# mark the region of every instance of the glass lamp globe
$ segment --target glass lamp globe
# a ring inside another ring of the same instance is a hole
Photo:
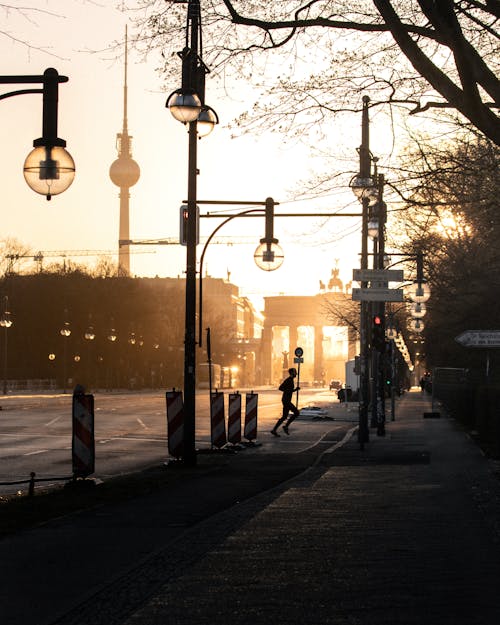
[[[254,255],[254,259],[257,266],[264,271],[273,271],[279,268],[282,264],[284,260],[284,254],[282,248],[275,242],[269,243],[262,239],[260,244],[256,249]]]
[[[428,301],[430,297],[431,293],[430,288],[424,280],[420,282],[416,281],[408,288],[408,295],[413,302],[420,303],[424,303]]]
[[[413,318],[409,320],[408,324],[408,328],[412,331],[418,333],[422,332],[424,328],[424,323],[422,319],[417,319]]]
[[[71,156],[63,146],[37,146],[30,152],[25,161],[23,169],[24,177],[29,187],[35,192],[46,196],[49,201],[53,195],[60,194],[69,188],[73,181],[75,176],[75,164]]]
[[[425,316],[426,312],[426,305],[422,302],[413,302],[410,307],[411,316],[416,319],[422,318]]]
[[[11,317],[11,313],[9,311],[5,311],[2,315],[0,319],[0,326],[2,327],[9,328],[12,326],[13,322]]]
[[[210,107],[204,106],[201,110],[197,118],[197,133],[200,138],[204,137],[210,134],[214,128],[219,122],[218,117],[215,111]]]
[[[192,92],[183,92],[181,89],[171,94],[167,100],[166,105],[169,109],[175,119],[185,124],[196,120],[201,112],[202,106],[200,99],[196,93]]]
[[[389,326],[386,330],[386,337],[390,340],[395,340],[397,337],[397,330],[393,327]]]
[[[112,329],[111,329],[107,337],[110,342],[114,342],[118,339],[117,338],[116,330]]]
[[[372,239],[374,239],[378,238],[379,234],[379,223],[377,220],[373,219],[368,222],[368,236]]]
[[[352,179],[350,185],[354,194],[361,203],[365,197],[369,199],[369,204],[372,205],[378,200],[378,188],[374,184],[372,177],[365,177],[358,175]]]
[[[94,330],[92,326],[89,326],[84,335],[85,339],[90,340],[94,340],[95,338],[95,334]]]
[[[60,333],[61,335],[65,337],[69,337],[71,334],[71,330],[69,326],[69,322],[65,322],[63,328],[61,328]]]

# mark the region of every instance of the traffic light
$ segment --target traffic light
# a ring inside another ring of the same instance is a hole
[[[187,245],[188,215],[188,206],[184,203],[180,208],[180,230],[179,241],[181,245]],[[199,243],[199,206],[196,206],[196,245],[200,244]]]
[[[386,345],[385,336],[385,326],[384,319],[382,315],[374,315],[372,319],[372,347],[378,351],[384,354]]]

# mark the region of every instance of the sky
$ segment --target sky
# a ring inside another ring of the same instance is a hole
[[[3,148],[0,155],[2,175],[2,223],[0,239],[15,238],[34,252],[43,251],[46,263],[61,260],[64,251],[72,251],[74,261],[94,263],[96,250],[109,255],[116,262],[119,215],[118,189],[109,179],[109,167],[116,158],[116,134],[122,130],[124,60],[98,51],[123,38],[128,16],[116,8],[116,0],[41,0],[31,3],[42,11],[23,16],[0,8],[1,32],[0,36],[1,74],[41,74],[49,66],[70,79],[59,87],[59,137],[64,138],[77,167],[73,186],[50,201],[32,191],[23,180],[22,166],[35,138],[41,136],[41,95],[26,95],[1,101],[0,135]],[[263,201],[270,196],[280,203],[275,212],[351,212],[360,210],[349,189],[334,190],[330,196],[306,202],[289,201],[303,180],[324,166],[301,145],[285,145],[279,134],[233,138],[227,126],[253,97],[251,87],[232,80],[232,99],[211,91],[210,75],[207,79],[207,102],[216,110],[222,123],[198,144],[198,199],[205,200]],[[276,218],[274,229],[286,256],[282,267],[274,272],[263,272],[256,267],[252,256],[264,231],[264,219],[236,219],[219,232],[224,239],[237,239],[233,246],[212,242],[206,252],[203,275],[227,279],[240,287],[240,293],[260,303],[261,296],[283,294],[317,294],[320,280],[327,283],[333,267],[338,265],[343,282],[351,281],[353,268],[359,266],[360,220],[344,218]],[[166,91],[156,70],[160,60],[152,56],[146,62],[138,60],[130,50],[128,66],[128,130],[133,139],[133,157],[142,169],[139,181],[130,191],[130,235],[133,240],[179,237],[179,207],[187,196],[187,130],[164,108],[168,94],[180,86],[180,61],[178,80]],[[132,246],[131,273],[138,276],[182,276],[185,269],[185,247],[171,246]],[[351,150],[355,160],[360,140],[360,116],[353,116],[352,125],[332,127],[327,143],[342,143],[345,151]],[[202,218],[200,227],[202,244],[220,221]],[[371,128],[372,135],[382,137],[388,128]],[[30,41],[32,48],[25,47],[19,40]],[[21,6],[31,4],[15,1],[10,5]]]

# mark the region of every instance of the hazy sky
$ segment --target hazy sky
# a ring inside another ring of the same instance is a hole
[[[116,158],[115,139],[122,126],[123,104],[123,58],[113,60],[112,55],[87,52],[104,49],[115,40],[123,39],[127,16],[115,8],[116,0],[86,3],[82,0],[39,0],[33,5],[64,17],[40,13],[24,17],[0,9],[3,31],[31,42],[34,47],[30,49],[0,34],[1,74],[41,74],[49,66],[68,76],[69,82],[60,86],[59,109],[59,136],[65,139],[76,164],[76,178],[69,190],[48,202],[31,191],[23,179],[22,168],[25,157],[31,151],[33,139],[41,136],[41,95],[27,95],[1,101],[2,232],[0,239],[15,237],[35,251],[100,250],[117,251],[119,209],[118,190],[109,179],[109,167]],[[131,189],[130,226],[131,238],[178,237],[178,210],[187,193],[187,129],[175,121],[165,106],[167,94],[180,86],[180,61],[178,79],[164,92],[155,69],[159,64],[157,57],[138,63],[132,51],[129,56],[128,89],[128,127],[133,139],[133,156],[142,169],[139,182]],[[264,232],[263,219],[239,219],[220,231],[223,236],[254,237],[248,244],[230,246],[210,244],[204,266],[212,276],[226,278],[229,270],[232,282],[240,286],[243,294],[317,293],[320,279],[327,283],[337,258],[344,281],[350,280],[352,267],[356,266],[360,242],[359,220],[276,219],[275,232],[285,252],[285,264],[275,273],[265,273],[254,267],[253,252]],[[320,165],[302,147],[283,148],[280,136],[232,138],[225,126],[249,97],[248,89],[234,81],[233,101],[211,92],[210,76],[207,80],[207,101],[218,113],[222,123],[210,136],[199,142],[199,199],[264,200],[268,195],[283,203],[301,180]],[[132,247],[131,266],[134,275],[178,276],[186,269],[184,247]],[[359,207],[352,203],[352,194],[336,192],[322,201],[282,204],[276,211],[296,212]],[[352,129],[333,128],[328,142],[344,141],[354,154],[360,142],[360,118],[354,117]],[[201,222],[201,236],[208,236],[219,222],[208,218]],[[39,46],[48,48],[52,56],[35,49]]]

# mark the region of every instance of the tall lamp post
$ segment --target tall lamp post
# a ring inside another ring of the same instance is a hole
[[[89,325],[84,333],[84,337],[87,342],[88,346],[87,353],[87,382],[86,386],[91,387],[92,364],[91,361],[91,345],[95,338],[95,332],[93,326]],[[91,321],[91,316],[89,316],[89,321]]]
[[[184,441],[183,459],[186,465],[196,466],[195,430],[196,342],[196,270],[197,216],[197,138],[208,134],[218,122],[218,117],[214,110],[207,106],[204,101],[205,91],[205,76],[209,71],[202,59],[200,5],[200,0],[188,0],[186,32],[186,45],[179,55],[182,62],[182,86],[169,96],[166,103],[175,119],[188,125],[189,144],[188,157],[187,231],[186,236],[186,269],[184,367]]]
[[[108,369],[107,367],[108,375],[108,380],[107,387],[108,385],[108,390],[112,390],[113,386],[113,379],[114,361],[115,355],[110,348],[108,351],[109,354],[108,359]],[[118,337],[116,329],[114,327],[114,322],[112,318],[111,323],[111,327],[107,333],[107,339],[111,345],[115,343]]]
[[[70,323],[68,322],[66,318],[60,330],[60,333],[63,338],[64,351],[63,358],[63,393],[66,394],[67,380],[67,341],[71,333]],[[67,316],[67,310],[65,310],[65,316]]]
[[[359,172],[351,181],[351,189],[362,205],[362,218],[361,269],[365,271],[368,267],[368,227],[369,207],[378,199],[378,189],[371,175],[371,157],[369,145],[369,117],[368,113],[370,98],[364,95],[362,113],[362,141],[359,150]],[[359,401],[359,420],[358,439],[361,449],[364,449],[365,443],[369,442],[368,413],[369,397],[369,343],[368,330],[369,302],[361,300],[360,305],[360,378]],[[361,287],[366,288],[368,283],[362,282]]]
[[[8,298],[7,294],[4,298],[4,309],[2,315],[0,319],[0,326],[5,328],[4,339],[4,360],[3,383],[3,394],[6,395],[7,393],[7,378],[8,356],[8,334],[7,330],[11,327],[13,323],[10,311],[8,309],[9,307],[8,302]]]

